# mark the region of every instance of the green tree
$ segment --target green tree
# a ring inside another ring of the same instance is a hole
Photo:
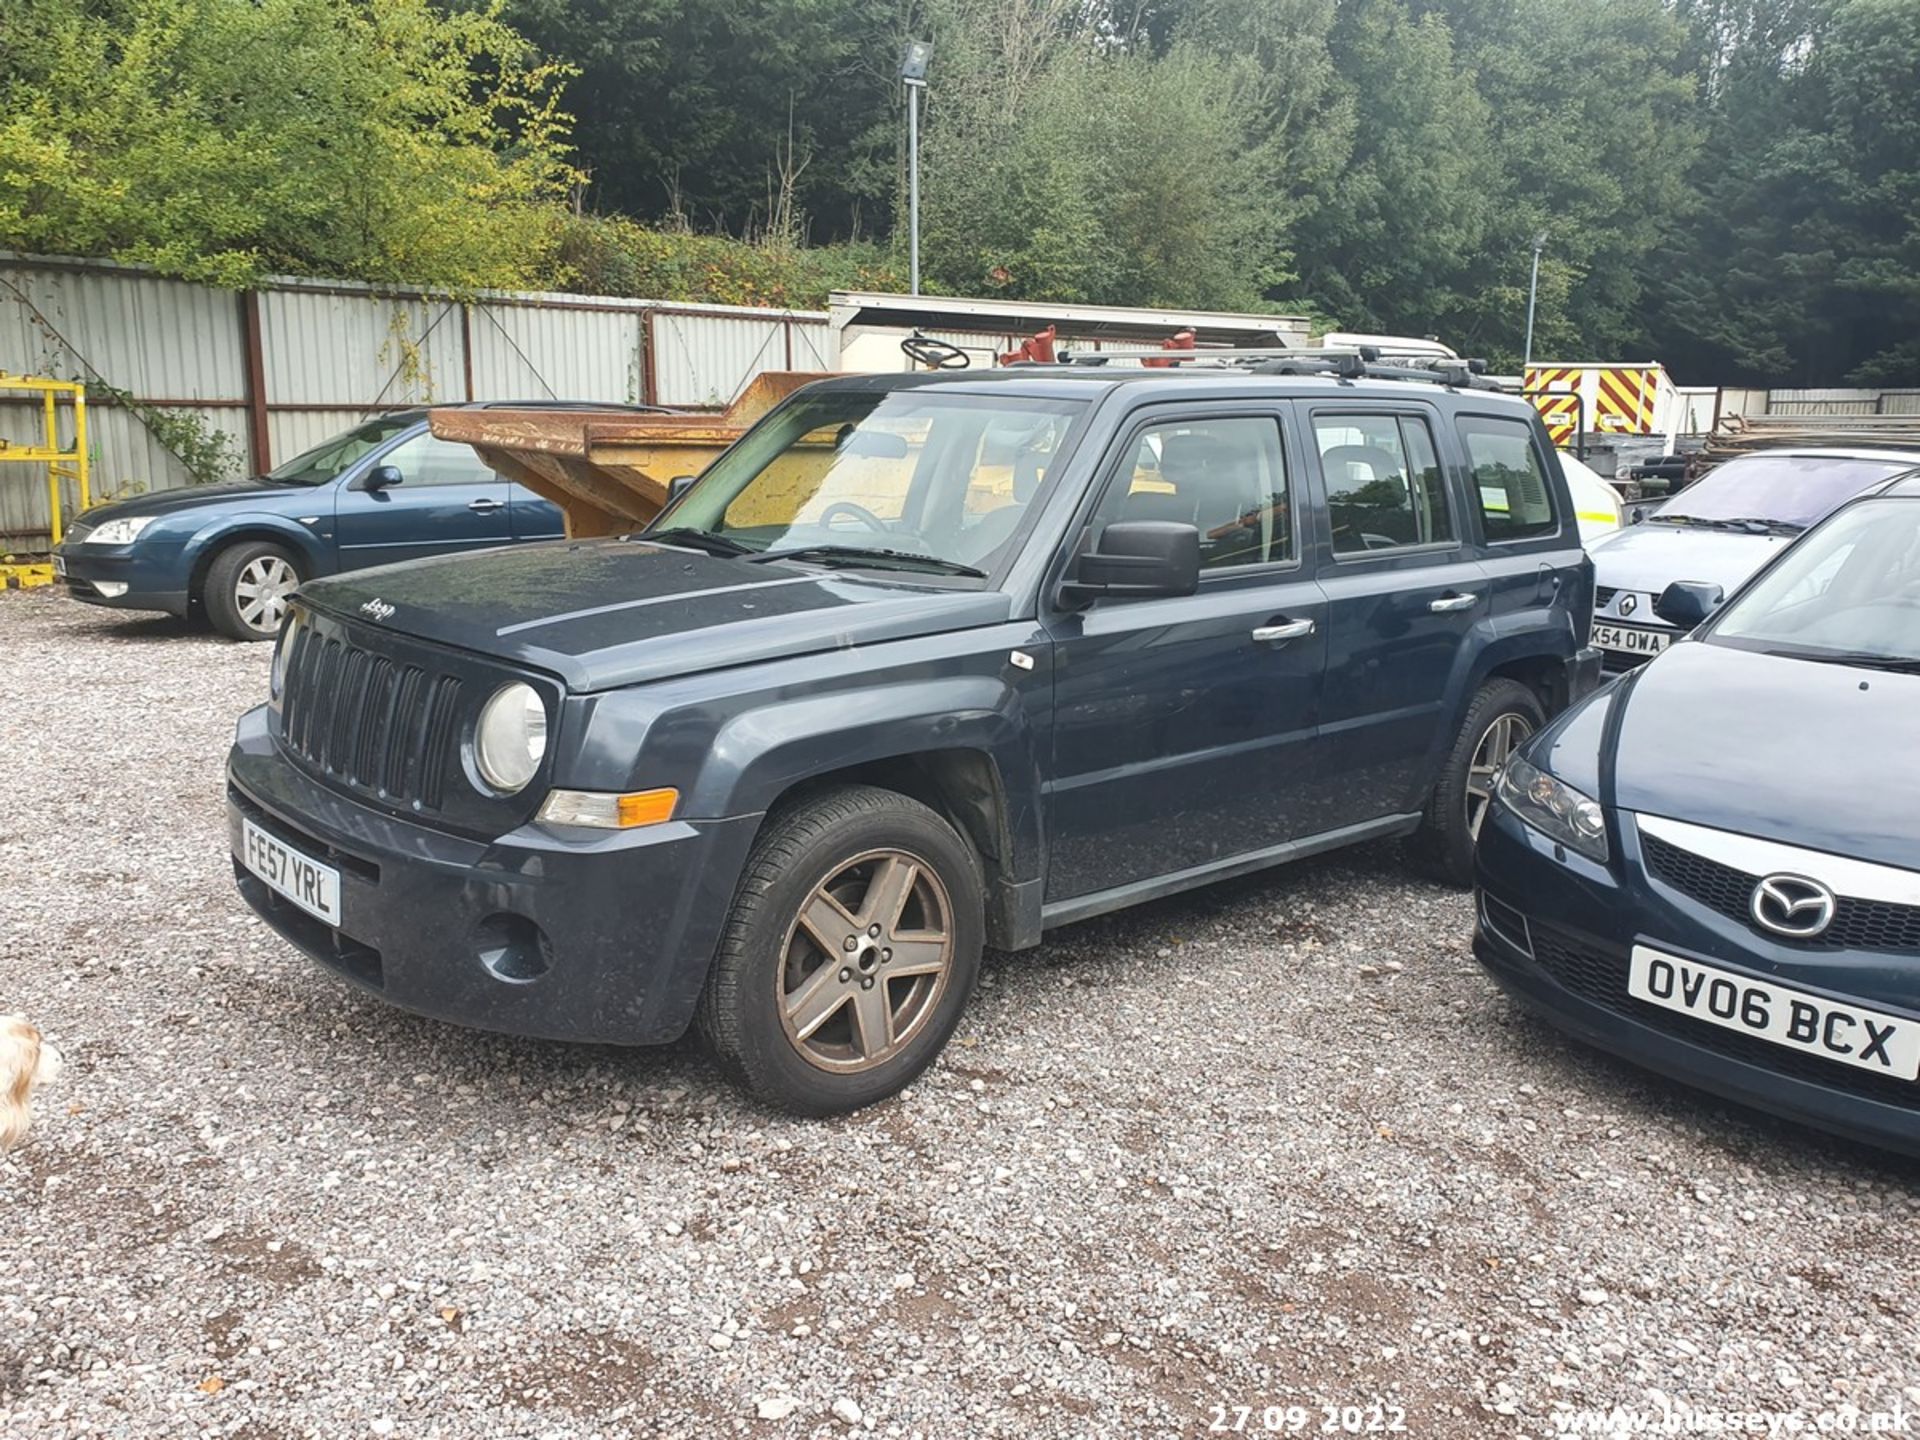
[[[421,0],[11,0],[0,16],[0,244],[31,250],[103,255],[152,265],[167,273],[237,286],[275,269],[464,288],[533,284],[541,272],[573,173],[566,162],[566,117],[556,108],[563,68],[538,62],[494,10],[448,16]]]
[[[1332,58],[1352,99],[1353,145],[1345,164],[1318,187],[1314,205],[1293,234],[1302,287],[1312,304],[1350,329],[1442,334],[1470,308],[1499,201],[1499,179],[1488,108],[1456,56],[1450,31],[1438,15],[1415,16],[1397,0],[1345,0],[1329,38]]]
[[[793,199],[824,236],[840,237],[885,227],[895,171],[896,70],[905,33],[900,0],[509,0],[506,18],[541,49],[580,69],[567,97],[578,119],[579,164],[590,177],[589,199],[603,209],[736,234],[759,233],[780,207],[782,170],[795,171]]]
[[[1535,354],[1571,358],[1637,358],[1647,343],[1642,306],[1655,254],[1692,199],[1686,175],[1699,146],[1694,121],[1695,77],[1687,72],[1686,33],[1659,0],[1618,0],[1571,6],[1548,0],[1494,0],[1457,13],[1460,55],[1471,70],[1490,125],[1496,202],[1473,287],[1449,334],[1470,349],[1517,360],[1522,348],[1532,235],[1546,234]]]
[[[931,13],[937,75],[929,94],[924,160],[925,260],[929,282],[952,291],[1099,303],[1216,307],[1256,306],[1265,287],[1283,278],[1282,213],[1274,203],[1264,86],[1250,57],[1228,58],[1180,39],[1163,55],[1118,28],[1111,13],[1071,0],[946,0]]]
[[[1704,119],[1709,135],[1694,176],[1702,203],[1665,252],[1665,281],[1650,299],[1648,323],[1689,372],[1747,383],[1920,383],[1920,204],[1920,11],[1904,0],[1785,0],[1689,7],[1712,87]]]

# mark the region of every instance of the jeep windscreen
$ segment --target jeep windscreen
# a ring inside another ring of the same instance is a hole
[[[719,458],[650,538],[718,552],[882,569],[921,570],[966,577],[987,575],[1004,560],[1021,521],[1086,406],[1080,401],[952,394],[913,388],[893,391],[828,389],[795,397]]]
[[[1710,642],[1799,658],[1883,669],[1920,669],[1920,499],[1878,497],[1848,507],[1797,544],[1716,619],[1704,638]]]
[[[1755,454],[1730,460],[1662,506],[1649,522],[1754,533],[1799,533],[1878,481],[1912,468],[1910,463],[1824,455]]]
[[[337,435],[274,468],[263,478],[277,484],[316,486],[329,482],[400,434],[416,426],[423,416],[418,410],[382,417]]]

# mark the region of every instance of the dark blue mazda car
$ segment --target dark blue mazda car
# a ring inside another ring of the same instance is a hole
[[[1657,601],[1662,619],[1693,634],[1645,666],[1570,708],[1500,768],[1477,846],[1477,956],[1507,990],[1572,1034],[1678,1080],[1847,1136],[1920,1155],[1920,566],[1920,471],[1882,483],[1834,513],[1721,606],[1718,586],[1677,581]]]
[[[240,640],[270,640],[278,631],[290,593],[304,579],[376,565],[562,536],[564,527],[559,507],[486,467],[469,446],[440,441],[429,433],[426,409],[392,412],[332,438],[257,478],[233,483],[158,492],[89,510],[77,519],[55,556],[56,568],[73,598],[92,604],[206,617],[220,632]],[[651,408],[513,401],[513,408],[634,410]]]

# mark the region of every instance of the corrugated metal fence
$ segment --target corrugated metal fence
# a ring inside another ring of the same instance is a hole
[[[1910,389],[1745,389],[1725,388],[1720,393],[1720,413],[1748,415],[1829,416],[1920,415],[1920,390]]]
[[[364,285],[289,279],[241,295],[96,262],[0,254],[0,372],[89,380],[102,397],[89,406],[95,496],[177,487],[193,478],[139,412],[190,418],[230,438],[240,473],[258,473],[375,414],[416,405],[476,399],[553,399],[657,404],[693,408],[724,406],[764,369],[833,369],[827,314],[554,294],[485,294],[468,303],[414,291],[381,291]],[[0,464],[0,548],[30,549],[46,539],[48,522],[44,467]],[[0,437],[22,445],[39,443],[38,405],[0,392]]]

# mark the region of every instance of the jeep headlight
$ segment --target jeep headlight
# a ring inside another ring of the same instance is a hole
[[[294,614],[284,624],[275,645],[270,668],[270,699],[276,701],[280,699],[285,683],[287,664],[294,641],[295,632],[298,626],[298,617]]]
[[[1603,809],[1597,801],[1564,783],[1516,755],[1508,759],[1498,777],[1495,795],[1525,823],[1557,842],[1593,860],[1604,863],[1609,856]]]
[[[79,543],[87,545],[129,545],[149,526],[159,519],[159,515],[146,515],[110,519],[96,527]]]
[[[509,794],[518,792],[535,776],[546,748],[547,714],[539,694],[526,683],[516,682],[501,687],[489,698],[480,715],[475,736],[475,761],[482,777],[494,789]]]

